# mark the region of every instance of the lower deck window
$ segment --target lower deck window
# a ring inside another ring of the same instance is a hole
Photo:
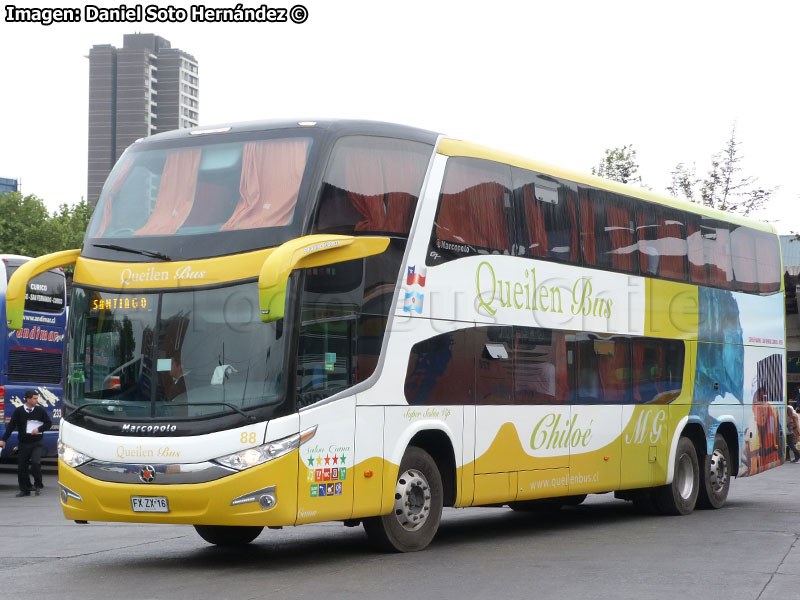
[[[441,334],[415,344],[410,353],[405,384],[405,397],[411,405],[475,404],[480,405],[612,404],[668,403],[677,398],[682,388],[685,351],[683,341],[588,333],[575,333],[549,329],[507,326],[503,327],[477,327]]]

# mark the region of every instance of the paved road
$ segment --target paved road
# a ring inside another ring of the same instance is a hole
[[[583,505],[540,519],[501,508],[446,510],[437,540],[425,552],[402,555],[376,554],[369,549],[362,529],[330,523],[266,531],[246,549],[232,551],[206,545],[189,526],[170,526],[93,523],[79,526],[62,518],[57,496],[55,471],[49,470],[42,497],[14,498],[16,477],[8,468],[0,469],[0,590],[4,598],[113,599],[155,598],[186,599],[376,598],[419,599],[523,598],[592,599],[800,599],[800,465],[789,464],[757,477],[734,481],[727,506],[719,511],[697,511],[688,517],[661,517],[636,513],[630,504],[615,500],[610,495],[592,496]]]

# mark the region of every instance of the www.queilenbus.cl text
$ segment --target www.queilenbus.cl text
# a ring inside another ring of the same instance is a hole
[[[128,5],[122,4],[115,7],[98,6],[90,4],[75,8],[31,8],[5,5],[5,23],[36,23],[47,26],[58,23],[84,22],[135,23],[139,22],[162,23],[179,23],[184,22],[207,23],[236,22],[247,23],[278,23],[290,21],[294,23],[304,23],[308,17],[308,11],[304,5],[295,5],[290,8],[276,8],[264,4],[253,7],[246,7],[241,2],[232,7],[208,7],[204,5],[193,5],[188,8],[152,5]]]

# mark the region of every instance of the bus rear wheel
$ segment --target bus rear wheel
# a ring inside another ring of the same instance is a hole
[[[429,454],[420,448],[411,446],[407,449],[399,468],[399,474],[396,485],[392,512],[386,515],[364,519],[363,525],[371,544],[378,550],[394,552],[409,552],[422,550],[428,546],[437,532],[441,518],[443,503],[443,489],[441,476],[434,460]]]
[[[237,546],[249,544],[262,532],[263,527],[259,526],[222,526],[200,525],[193,525],[196,531],[207,542],[220,546]]]
[[[691,440],[687,437],[681,437],[677,446],[675,460],[673,479],[672,483],[656,489],[653,494],[653,499],[659,512],[669,515],[686,515],[691,513],[694,509],[698,498],[700,474],[697,452]]]
[[[698,504],[699,508],[714,509],[721,508],[725,502],[729,491],[731,480],[731,463],[730,454],[727,443],[721,435],[717,434],[715,437],[713,450],[711,454],[705,457],[704,466],[701,472],[701,483],[699,489]]]

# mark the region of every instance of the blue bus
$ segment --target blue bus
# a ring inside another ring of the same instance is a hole
[[[63,367],[63,355],[67,314],[65,276],[62,269],[58,268],[47,271],[30,280],[27,285],[23,326],[18,332],[8,328],[5,308],[7,284],[15,270],[32,258],[15,255],[0,255],[0,436],[2,436],[15,408],[23,404],[25,391],[30,388],[39,392],[39,402],[47,411],[53,421],[53,428],[45,433],[44,456],[55,456],[59,425],[62,413]],[[17,433],[13,432],[4,450],[0,448],[0,458],[10,458],[17,444]]]

